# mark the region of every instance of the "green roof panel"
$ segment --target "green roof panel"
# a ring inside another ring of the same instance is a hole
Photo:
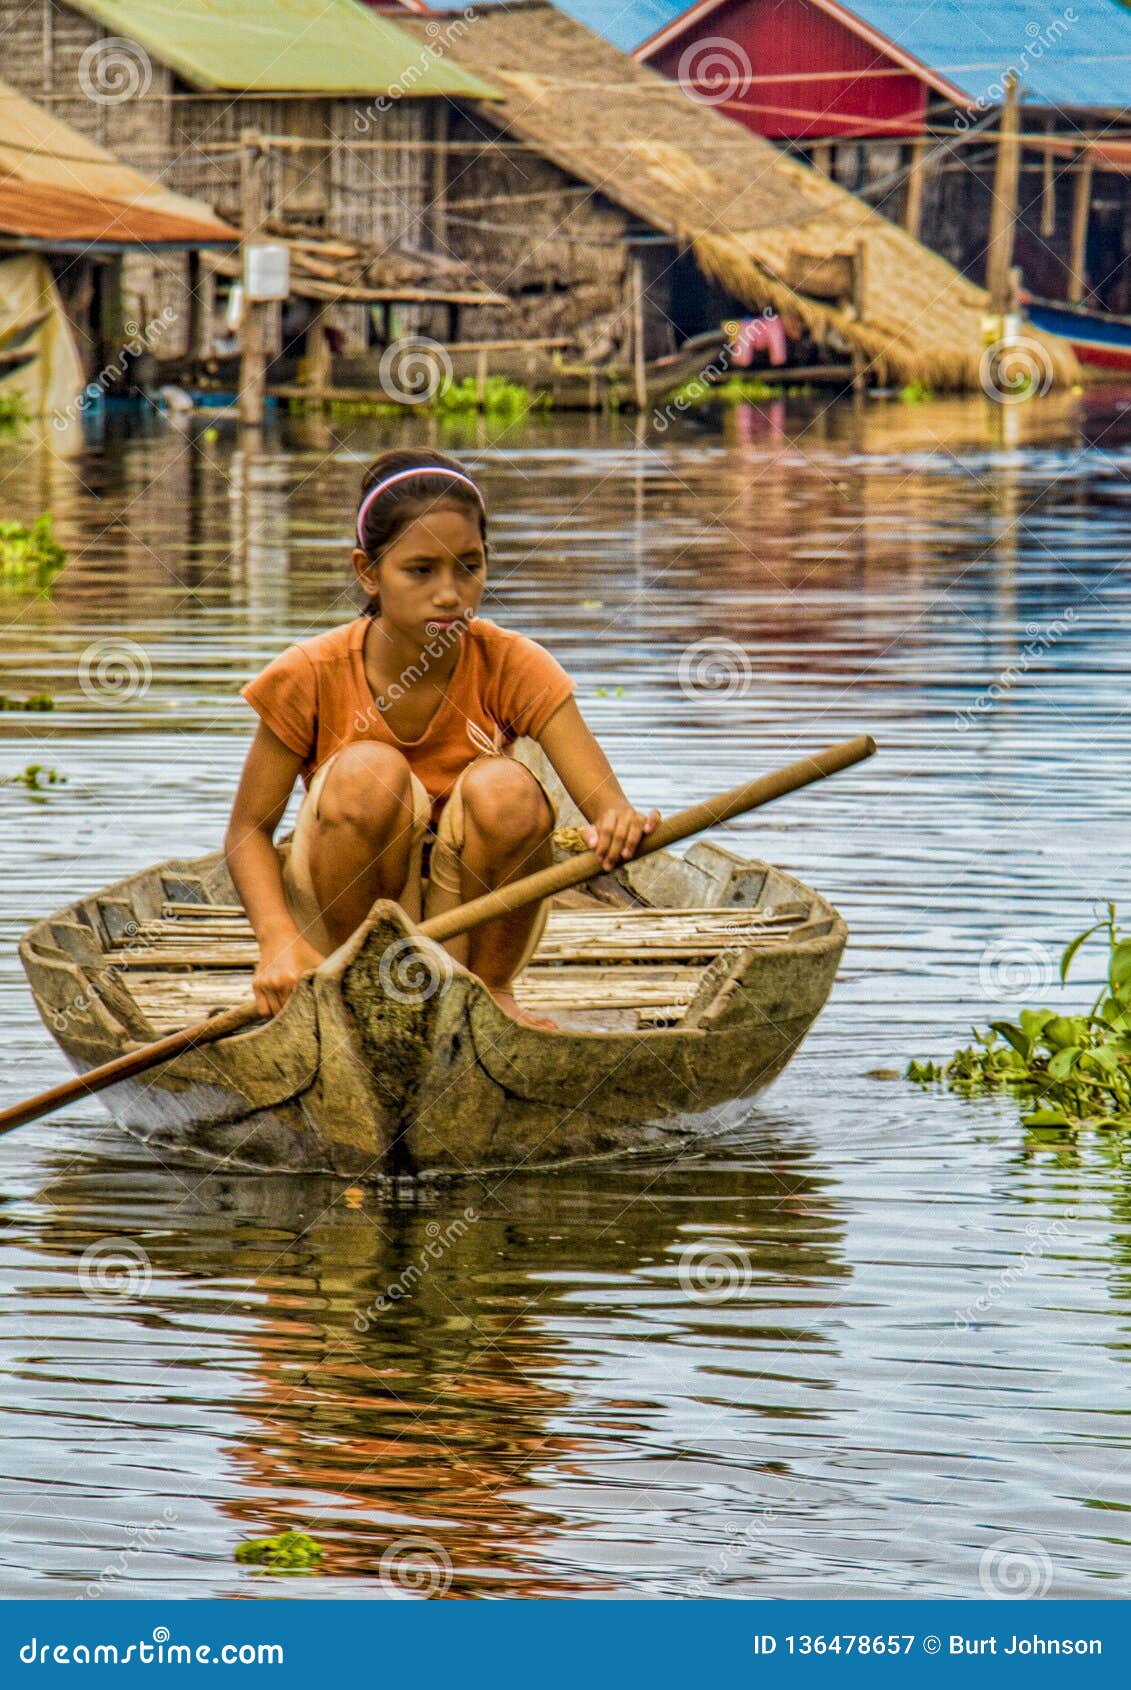
[[[344,95],[400,94],[414,98],[443,96],[493,99],[497,91],[458,65],[440,38],[424,47],[390,19],[376,15],[356,0],[68,0],[69,4],[113,35],[131,40],[199,89]]]

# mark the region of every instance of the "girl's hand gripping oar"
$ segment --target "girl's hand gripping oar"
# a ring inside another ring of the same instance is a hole
[[[661,850],[872,757],[877,747],[871,736],[858,736],[662,820],[640,843],[636,858]],[[0,1135],[60,1107],[142,1073],[174,1057],[229,1036],[263,1019],[254,1002],[248,1002],[113,1060],[0,1113]],[[436,941],[443,941],[571,887],[578,886],[604,872],[595,852],[587,851],[493,891],[419,925],[415,931]]]

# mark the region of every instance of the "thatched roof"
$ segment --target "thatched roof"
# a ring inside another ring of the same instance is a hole
[[[533,143],[540,153],[692,251],[703,270],[753,310],[767,305],[795,314],[818,339],[834,329],[862,352],[882,382],[920,380],[939,388],[978,387],[987,295],[938,256],[827,178],[686,93],[679,85],[631,59],[543,0],[511,0],[463,14],[454,53],[469,69],[506,93],[505,103],[475,103],[477,117],[517,139]],[[860,241],[866,246],[864,310],[859,321],[851,307],[827,303],[790,285],[808,260],[851,256]],[[1043,341],[1053,379],[1067,383],[1079,377],[1075,359],[1063,343]],[[429,22],[405,16],[401,28],[426,40]]]

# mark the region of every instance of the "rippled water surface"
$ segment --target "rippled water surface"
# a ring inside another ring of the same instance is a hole
[[[635,799],[670,810],[851,732],[873,731],[883,750],[873,763],[734,826],[734,847],[785,864],[842,908],[853,935],[831,1002],[792,1067],[757,1103],[740,1135],[692,1157],[524,1176],[394,1198],[329,1180],[238,1177],[164,1165],[122,1137],[93,1103],[23,1129],[0,1143],[0,1504],[3,1595],[474,1595],[763,1596],[1128,1595],[1131,1212],[1122,1146],[1098,1136],[1051,1148],[1026,1139],[1013,1105],[922,1093],[893,1077],[911,1055],[943,1057],[978,1024],[1027,1000],[1058,1002],[1054,958],[1100,897],[1131,904],[1127,728],[1131,415],[1117,396],[995,409],[977,402],[749,411],[657,432],[586,418],[442,437],[482,478],[493,511],[494,595],[485,612],[546,642],[578,678],[581,703]],[[387,439],[373,425],[288,425],[250,458],[227,432],[148,431],[57,461],[31,439],[0,443],[4,517],[51,511],[71,559],[49,599],[3,593],[0,693],[55,695],[53,715],[0,714],[0,775],[38,761],[67,777],[43,797],[0,787],[0,1087],[6,1103],[64,1077],[64,1063],[36,1017],[14,947],[32,919],[137,867],[218,844],[250,726],[236,688],[287,642],[347,618],[348,521],[360,467]],[[233,1562],[238,1542],[294,1526],[327,1546],[323,1572],[281,1583]],[[729,641],[712,669],[691,646]],[[127,641],[132,670],[100,662]]]

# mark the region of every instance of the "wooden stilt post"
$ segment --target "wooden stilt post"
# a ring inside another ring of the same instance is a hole
[[[263,422],[266,376],[264,303],[245,300],[243,320],[240,331],[240,366],[238,407],[240,425],[259,428]],[[259,133],[246,129],[241,136],[241,256],[245,261],[241,271],[246,274],[246,253],[249,245],[263,238],[266,213],[265,198],[265,173],[266,155]]]
[[[309,389],[311,402],[320,408],[324,406],[327,389],[332,386],[332,354],[326,328],[326,314],[323,309],[313,318],[307,331],[306,342],[307,347],[306,358],[307,385]]]
[[[647,393],[644,338],[645,327],[643,263],[639,257],[634,257],[632,265],[633,316],[633,368],[635,404],[638,412],[643,412],[647,406]]]
[[[1091,150],[1088,146],[1079,160],[1075,177],[1066,299],[1071,303],[1078,303],[1082,301],[1087,284],[1086,248],[1092,192],[1094,164]]]
[[[1009,309],[1010,282],[1018,204],[1020,148],[1017,76],[1010,71],[1005,80],[1005,95],[1000,117],[986,271],[986,285],[991,301],[991,308],[995,315],[1004,315]]]
[[[904,228],[913,239],[919,239],[922,221],[924,179],[923,162],[929,147],[929,139],[925,136],[919,136],[911,143],[911,155],[906,186],[906,199],[904,211]]]
[[[488,375],[488,355],[486,347],[480,347],[476,353],[476,391],[478,408],[483,411],[486,407]]]
[[[852,301],[855,320],[862,324],[867,320],[868,264],[869,257],[867,241],[858,238],[854,251],[852,271],[853,288]],[[853,375],[853,389],[855,394],[863,395],[867,384],[867,359],[862,348],[855,344],[852,349]]]
[[[1056,178],[1053,149],[1050,145],[1043,148],[1042,171],[1041,215],[1040,230],[1042,237],[1048,239],[1055,235],[1056,225]],[[1050,116],[1046,121],[1046,132],[1051,136],[1053,132],[1053,120]]]

